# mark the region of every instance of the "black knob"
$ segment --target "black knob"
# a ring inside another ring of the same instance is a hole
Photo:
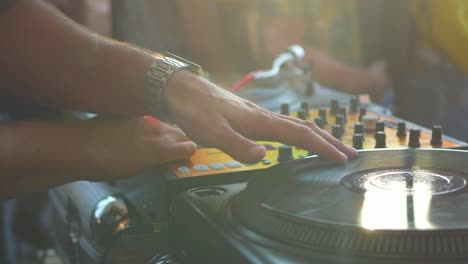
[[[323,128],[324,126],[324,125],[322,117],[318,116],[314,119],[314,123],[320,128]]]
[[[328,123],[327,118],[327,109],[325,108],[320,108],[319,111],[319,115],[322,119],[324,125]]]
[[[340,107],[338,111],[338,114],[343,115],[344,119],[344,123],[347,123],[347,109],[343,107]]]
[[[340,125],[341,129],[342,129],[342,133],[344,133],[345,124],[345,120],[343,115],[340,114],[336,115],[335,125],[336,123],[336,125]]]
[[[364,127],[362,123],[356,123],[354,126],[354,134],[363,134],[364,132]]]
[[[349,112],[349,114],[356,114],[358,112],[359,104],[359,98],[355,96],[350,99]]]
[[[309,104],[306,102],[302,102],[300,106],[300,108],[304,111],[305,111],[307,117],[309,117],[309,111],[310,113]]]
[[[367,113],[367,109],[363,107],[361,109],[360,107],[359,114],[359,119],[360,123],[362,121],[362,117],[366,115]]]
[[[433,126],[432,130],[431,145],[434,146],[441,146],[443,142],[442,141],[442,127],[438,125],[434,125],[436,126]]]
[[[407,123],[399,121],[401,122],[398,122],[398,124],[397,137],[406,137],[407,135],[406,128],[406,124]]]
[[[341,140],[343,132],[342,131],[342,127],[343,126],[336,124],[332,126],[332,136],[340,140]]]
[[[284,103],[282,104],[281,105],[281,112],[279,112],[283,115],[288,115],[290,114],[289,105],[290,104]]]
[[[354,134],[353,137],[353,147],[356,149],[361,149],[363,148],[363,144],[364,138],[363,134],[361,134],[357,133],[359,134]]]
[[[375,148],[386,148],[386,135],[384,131],[378,131],[376,134],[375,138],[376,142]]]
[[[305,95],[308,96],[313,96],[315,93],[315,82],[313,80],[309,80],[306,82],[306,86]]]
[[[302,120],[307,120],[307,115],[305,111],[303,110],[299,110],[297,113],[297,118],[301,119]]]
[[[412,148],[415,148],[420,147],[420,130],[418,129],[410,129],[409,141],[408,146]]]
[[[385,122],[383,121],[378,121],[376,122],[376,126],[375,128],[376,134],[381,131],[385,131]]]
[[[292,160],[294,159],[293,154],[293,149],[291,146],[285,145],[281,145],[283,146],[279,146],[278,151],[278,156],[277,160],[280,162],[282,162]]]
[[[332,99],[330,102],[330,112],[333,116],[334,115],[338,114],[339,107],[339,103],[336,99]]]

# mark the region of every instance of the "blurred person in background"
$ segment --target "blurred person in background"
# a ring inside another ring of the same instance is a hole
[[[363,30],[368,33],[364,45],[369,60],[377,58],[386,58],[389,75],[392,81],[395,94],[395,115],[427,127],[434,125],[442,125],[445,134],[464,141],[468,140],[468,10],[468,1],[422,0],[360,0],[363,13]]]
[[[203,2],[187,1],[180,1],[180,14],[183,21],[182,25],[187,47],[195,58],[200,59],[213,71],[249,72],[268,67],[273,58],[295,43],[305,47],[305,62],[311,65],[313,78],[324,86],[352,93],[368,93],[378,100],[391,87],[386,71],[386,64],[378,59],[365,67],[361,46],[361,34],[359,26],[358,7],[356,0],[347,1],[325,0],[302,0],[293,2],[264,0],[246,1],[212,0]]]

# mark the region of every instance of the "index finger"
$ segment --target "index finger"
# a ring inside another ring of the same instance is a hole
[[[296,146],[317,154],[335,162],[342,163],[347,161],[348,156],[330,142],[325,139],[318,133],[311,128],[303,124],[296,122],[262,109],[261,111],[254,113],[245,121],[243,127],[235,130],[240,130],[245,136],[259,140],[277,141],[289,145]],[[235,124],[230,123],[235,127]]]
[[[284,116],[282,115],[279,117],[285,118],[293,122],[301,124],[310,128],[313,130],[323,138],[345,154],[350,158],[355,158],[358,154],[357,150],[351,147],[346,145],[341,141],[332,136],[331,134],[320,128],[315,124],[309,121],[305,121],[300,119],[288,116]]]

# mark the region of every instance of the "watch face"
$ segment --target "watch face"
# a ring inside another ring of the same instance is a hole
[[[188,64],[181,61],[177,59],[172,57],[167,57],[167,56],[163,58],[163,61],[176,69],[173,70],[177,70],[181,68],[189,67],[189,65]]]
[[[197,64],[185,59],[173,54],[169,52],[166,52],[165,54],[165,58],[170,58],[172,62],[173,61],[176,61],[181,65],[183,64],[184,66],[179,66],[182,67],[186,67],[191,71],[196,74],[201,75],[203,75],[203,70],[201,66]]]

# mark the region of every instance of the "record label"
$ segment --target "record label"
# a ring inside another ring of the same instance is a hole
[[[377,191],[378,192],[392,192],[409,195],[420,194],[425,194],[436,195],[454,192],[460,190],[466,186],[466,179],[468,176],[463,173],[449,170],[427,168],[426,169],[382,168],[366,171],[362,171],[346,176],[342,179],[342,183],[347,187],[365,192]]]

